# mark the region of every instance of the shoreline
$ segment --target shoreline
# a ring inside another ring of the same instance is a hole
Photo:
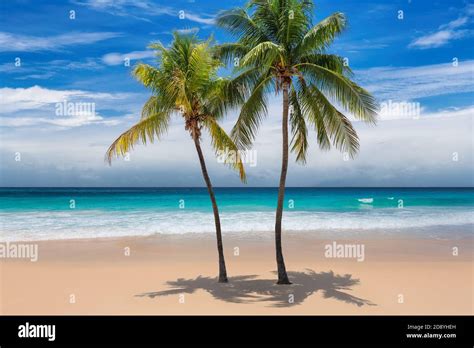
[[[379,240],[389,239],[394,240],[407,240],[411,239],[428,240],[466,240],[470,239],[474,240],[474,225],[468,223],[461,225],[440,225],[424,227],[400,228],[342,229],[300,230],[284,230],[283,233],[292,236],[307,236],[318,239],[326,239],[330,236],[338,239]],[[117,235],[92,237],[88,236],[81,237],[38,239],[0,240],[0,243],[31,243],[63,241],[112,240],[118,239],[149,238],[158,238],[161,236],[182,236],[185,238],[189,236],[215,236],[215,230],[210,231],[189,232],[179,233],[174,232],[168,233],[158,232],[143,234]],[[251,231],[227,231],[223,230],[222,233],[224,237],[228,236],[229,238],[242,237],[262,238],[273,237],[275,231],[271,230]],[[450,230],[450,232],[439,233],[446,230]],[[452,233],[452,229],[458,230]]]

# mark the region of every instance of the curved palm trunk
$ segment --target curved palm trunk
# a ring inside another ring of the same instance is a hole
[[[200,145],[199,138],[195,137],[194,140],[195,146],[198,154],[203,176],[205,180],[209,194],[212,204],[215,222],[217,243],[219,263],[219,283],[228,283],[223,249],[223,243],[222,238],[220,221],[218,209],[212,186],[207,170],[203,154]]]
[[[289,95],[289,87],[288,83],[283,83],[283,106],[282,129],[283,144],[281,173],[279,185],[278,200],[276,213],[275,234],[276,257],[278,274],[278,279],[277,284],[290,284],[286,270],[282,249],[282,236],[281,238],[282,226],[283,203],[288,164],[288,122],[289,100],[288,93]]]

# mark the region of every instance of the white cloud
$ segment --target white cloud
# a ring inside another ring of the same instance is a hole
[[[170,7],[162,5],[158,5],[146,0],[72,0],[72,3],[78,5],[85,6],[97,11],[103,12],[108,14],[116,16],[129,17],[149,22],[151,21],[145,17],[149,16],[170,15],[177,15],[177,12]]]
[[[69,128],[70,127],[77,127],[92,124],[96,124],[115,125],[120,123],[120,121],[116,119],[107,120],[95,113],[79,113],[66,118],[67,117],[44,118],[46,117],[28,117],[8,118],[0,117],[0,125],[6,127],[27,127],[39,125],[50,125]]]
[[[472,34],[472,32],[468,30],[442,30],[435,33],[423,36],[413,41],[408,47],[414,47],[424,49],[435,48],[443,46],[449,42],[456,39],[460,39]]]
[[[178,17],[181,11],[169,6],[159,5],[147,0],[73,0],[72,3],[79,5],[86,6],[94,10],[103,12],[117,16],[126,16],[145,21],[151,21],[148,17],[165,15]],[[187,19],[194,22],[209,25],[214,24],[214,19],[210,16],[201,16],[189,11],[184,11],[185,17]]]
[[[469,19],[468,15],[463,17],[459,17],[458,19],[452,21],[447,24],[443,25],[441,25],[439,29],[455,29],[460,27],[468,23]]]
[[[83,94],[83,91],[73,91],[51,90],[37,86],[27,88],[1,88],[0,90],[2,97],[0,101],[1,108],[0,113],[5,114],[25,110],[35,109],[50,104],[62,101],[63,99],[67,99],[74,96],[75,97]]]
[[[192,27],[194,28],[180,29],[176,30],[178,33],[183,34],[193,34],[198,32],[199,30],[200,29],[196,27]]]
[[[474,14],[474,5],[470,4],[464,9],[462,16],[446,24],[440,25],[437,31],[420,37],[412,41],[408,46],[412,48],[424,49],[435,48],[443,46],[454,40],[460,39],[471,36],[474,34],[473,30],[459,29],[471,21],[471,18]]]
[[[121,100],[119,99],[130,97],[130,94],[122,93],[101,93],[78,90],[55,90],[41,87],[36,85],[28,88],[11,88],[5,87],[0,89],[2,97],[0,100],[0,113],[4,114],[14,112],[39,108],[43,106],[60,102],[64,100],[74,99],[113,100]]]
[[[117,124],[121,119],[116,117],[107,119],[100,115],[100,109],[107,110],[116,110],[119,114],[130,110],[126,107],[122,107],[119,105],[125,101],[136,99],[136,94],[118,93],[101,93],[78,90],[55,90],[39,87],[41,86],[35,86],[28,88],[1,88],[0,93],[2,97],[0,100],[0,125],[7,127],[18,127],[31,126],[41,124],[58,126],[63,127],[75,127],[95,123],[107,124],[108,125]],[[71,103],[72,107],[71,111],[58,113],[57,111],[61,104],[65,103]]]
[[[127,57],[130,61],[135,60],[150,58],[154,57],[157,53],[151,50],[147,50],[145,51],[135,51],[127,53],[110,53],[103,56],[102,59],[103,62],[108,65],[120,65],[124,64],[125,60]]]
[[[359,83],[365,88],[375,95],[380,101],[389,100],[401,101],[457,93],[474,92],[474,85],[472,82],[472,78],[474,70],[474,60],[460,61],[457,64],[451,63],[428,65],[415,67],[379,67],[356,71],[355,75]]]
[[[404,108],[403,106],[399,108],[395,107],[392,110],[392,112],[382,109],[379,113],[378,121],[407,120],[416,120],[440,118],[467,117],[474,116],[474,106],[471,106],[463,108],[454,108],[440,109],[436,111],[428,111],[424,108],[419,105],[419,109],[420,113],[417,115],[412,115],[410,110],[408,113],[404,112]],[[395,102],[401,104],[417,104],[412,102],[406,101],[400,102]],[[412,107],[416,109],[416,105]]]
[[[308,161],[306,166],[294,165],[294,155],[291,155],[288,179],[288,186],[398,186],[431,186],[444,185],[459,186],[472,184],[472,128],[474,105],[461,109],[449,109],[426,112],[418,119],[409,118],[381,121],[375,127],[358,122],[354,124],[360,140],[360,152],[354,160],[344,161],[343,154],[334,149],[328,152],[323,152],[317,149],[315,131],[309,131],[309,144]],[[281,152],[275,149],[275,144],[281,144],[279,103],[274,106],[277,113],[271,113],[260,128],[254,148],[258,153],[258,168],[247,168],[250,185],[263,182],[268,185],[276,186],[278,177]],[[453,152],[458,152],[460,158],[459,162],[452,162]]]
[[[205,17],[194,14],[193,13],[185,12],[185,18],[191,21],[203,24],[212,25],[215,23],[215,19],[212,17]]]
[[[439,185],[464,186],[472,184],[472,117],[474,105],[467,108],[439,110],[417,120],[411,119],[384,121],[373,127],[359,123],[355,124],[361,143],[360,153],[354,160],[344,161],[343,156],[339,151],[322,152],[317,149],[314,130],[309,133],[310,146],[307,166],[302,166],[294,163],[294,155],[290,157],[288,186],[434,186]],[[33,183],[49,186],[57,184],[73,186],[87,185],[88,181],[80,179],[83,174],[92,175],[98,179],[94,183],[99,186],[153,186],[203,186],[195,150],[181,119],[174,118],[168,133],[158,142],[144,146],[136,146],[130,155],[130,161],[116,159],[111,168],[104,164],[104,155],[107,148],[130,124],[105,127],[94,125],[66,129],[51,136],[48,132],[33,131],[20,127],[4,133],[0,147],[0,151],[3,167],[2,185],[27,185]],[[279,123],[281,115],[281,97],[271,100],[269,117],[262,122],[254,147],[258,155],[258,163],[256,167],[247,166],[248,186],[277,186],[280,168],[281,132]],[[215,186],[239,185],[238,174],[216,161],[207,133],[204,133],[203,151]],[[229,131],[235,121],[235,115],[230,115],[222,125]],[[22,153],[21,167],[14,160],[14,155],[17,151]],[[459,161],[452,161],[453,151],[458,153]],[[136,116],[128,121],[133,122],[137,120]],[[58,165],[64,169],[59,172]]]
[[[68,46],[89,44],[121,36],[121,33],[107,32],[91,32],[87,33],[79,32],[74,32],[53,36],[48,36],[44,37],[16,34],[4,32],[0,32],[0,52],[19,52],[26,51],[30,52],[39,51],[53,51],[62,49]]]
[[[37,79],[48,79],[54,76],[61,71],[82,70],[98,70],[103,68],[103,65],[99,64],[94,58],[87,58],[81,61],[59,60],[54,60],[46,62],[38,61],[32,61],[22,62],[21,66],[15,66],[14,62],[5,63],[0,65],[0,72],[16,75],[12,77],[18,80]]]
[[[454,107],[443,109],[441,109],[435,112],[428,112],[424,114],[424,117],[431,118],[431,119],[436,118],[446,118],[457,117],[471,119],[474,117],[474,105],[470,105],[472,106],[462,108]]]
[[[20,77],[16,77],[17,80],[21,80],[38,79],[48,79],[54,76],[54,73],[52,72],[45,72],[43,73],[33,74],[18,76]]]
[[[96,60],[92,58],[86,58],[85,61],[54,61],[50,63],[57,63],[56,66],[62,68],[60,69],[69,70],[93,70],[100,69],[103,67],[99,64],[98,64]],[[58,64],[62,62],[64,62],[65,63],[60,65]]]
[[[385,37],[380,39],[364,39],[353,41],[345,41],[342,39],[334,43],[332,47],[336,50],[344,52],[358,52],[364,50],[371,50],[384,49],[389,46],[389,42],[394,39],[390,37]]]
[[[202,184],[195,152],[181,119],[174,119],[167,135],[157,144],[136,147],[131,154],[131,162],[116,160],[112,169],[104,165],[104,153],[112,141],[138,119],[138,112],[146,96],[137,94],[97,93],[81,90],[53,90],[36,86],[29,88],[1,88],[0,125],[9,126],[8,132],[3,132],[0,150],[6,167],[2,180],[3,185],[25,185],[38,182],[35,176],[42,169],[42,185],[54,185],[60,182],[65,185],[84,185],[83,175],[93,175],[97,185],[127,186],[142,185],[198,186]],[[310,147],[307,166],[296,165],[292,155],[287,186],[384,186],[434,186],[441,185],[462,186],[472,185],[472,132],[474,105],[463,108],[445,108],[430,112],[421,107],[421,116],[415,119],[402,113],[381,116],[381,120],[376,127],[370,127],[360,122],[354,124],[361,142],[360,152],[355,160],[346,162],[339,151],[322,152],[317,149],[314,131],[310,132]],[[361,78],[365,87],[383,99],[404,102],[423,97],[473,91],[472,80],[474,61],[460,61],[457,68],[450,63],[416,67],[379,67],[356,72],[356,76]],[[258,151],[258,166],[247,168],[250,186],[276,186],[280,167],[280,142],[281,96],[269,98],[269,115],[262,123],[253,148]],[[238,175],[214,160],[214,154],[205,133],[205,155],[216,186],[239,185]],[[94,101],[99,105],[97,114],[82,112],[70,117],[58,117],[54,115],[54,104],[64,99],[75,101]],[[123,111],[128,117],[105,117],[102,111],[128,102],[136,107],[135,113]],[[15,151],[22,151],[22,158],[31,159],[31,170],[15,170],[19,166],[12,161]],[[236,119],[236,113],[230,113],[222,126],[229,132]],[[459,162],[452,162],[453,152],[459,153]],[[58,165],[64,165],[66,169],[60,173],[57,169]],[[62,129],[52,136],[51,129]],[[34,126],[34,133],[27,127]],[[183,172],[187,175],[175,175]]]

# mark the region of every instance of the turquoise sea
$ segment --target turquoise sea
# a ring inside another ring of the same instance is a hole
[[[52,239],[147,235],[158,233],[174,234],[189,233],[214,233],[214,224],[209,197],[205,188],[0,188],[0,241],[37,240]],[[380,237],[401,235],[412,236],[424,236],[428,238],[464,238],[473,236],[474,216],[474,188],[287,188],[285,197],[284,230],[298,232],[309,231],[322,237],[349,236],[362,236]],[[277,188],[215,188],[221,215],[223,232],[254,233],[269,232],[273,230]]]

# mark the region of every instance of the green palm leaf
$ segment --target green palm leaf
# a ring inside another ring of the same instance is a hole
[[[344,14],[338,12],[331,15],[317,24],[305,34],[295,50],[297,55],[312,53],[317,50],[321,51],[327,48],[333,41],[346,27],[346,19]]]
[[[318,88],[310,85],[302,87],[299,97],[304,110],[306,118],[314,125],[318,133],[318,142],[321,148],[326,150],[330,149],[330,139],[335,147],[347,153],[353,158],[359,147],[359,143],[357,135],[350,121],[342,113],[337,110]]]
[[[354,114],[357,118],[373,124],[375,123],[378,109],[378,104],[371,94],[351,80],[340,74],[322,66],[310,63],[301,63],[296,65],[303,73],[313,84],[333,98],[343,106],[347,110]]]
[[[291,110],[290,115],[290,123],[292,131],[292,135],[291,143],[292,145],[291,150],[296,154],[296,158],[297,162],[306,163],[306,155],[308,147],[307,128],[305,118],[298,99],[296,90],[293,88],[291,92],[289,97]]]
[[[267,115],[267,102],[266,93],[274,77],[268,74],[261,77],[249,97],[243,105],[235,125],[231,133],[232,137],[240,148],[245,148],[250,147],[252,143],[261,120]]]
[[[139,142],[145,144],[148,142],[152,142],[156,139],[159,139],[168,129],[170,114],[166,113],[159,113],[140,120],[139,122],[123,133],[111,144],[106,153],[106,158],[109,163],[111,163],[113,156],[124,156]]]
[[[213,147],[216,151],[216,153],[224,157],[224,163],[228,164],[239,172],[240,178],[242,182],[246,182],[246,176],[239,150],[231,138],[219,125],[213,118],[207,118],[204,124],[208,131],[211,137]]]

